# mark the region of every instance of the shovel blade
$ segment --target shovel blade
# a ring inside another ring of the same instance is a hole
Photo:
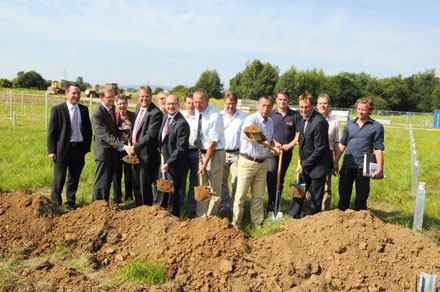
[[[272,221],[276,221],[282,219],[283,215],[283,213],[281,212],[277,212],[276,216],[274,212],[275,211],[270,211],[269,210],[268,219]]]

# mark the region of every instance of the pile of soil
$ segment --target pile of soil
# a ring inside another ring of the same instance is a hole
[[[211,190],[208,186],[200,185],[202,186],[197,186],[194,188],[194,192],[195,200],[198,201],[209,201],[211,198]]]
[[[161,179],[157,180],[157,189],[162,192],[169,193],[174,192],[174,186],[172,181],[169,181],[165,179]]]
[[[170,282],[164,285],[137,287],[127,282],[117,289],[121,291],[180,291],[181,285],[185,291],[401,291],[415,290],[415,274],[421,272],[440,275],[440,248],[407,229],[384,223],[368,211],[355,212],[334,210],[292,221],[284,231],[261,239],[250,239],[242,232],[232,227],[227,220],[214,217],[200,218],[182,221],[157,206],[146,206],[124,210],[101,201],[62,215],[55,204],[41,196],[22,193],[0,195],[0,250],[3,256],[15,254],[19,248],[33,246],[32,256],[45,254],[61,243],[71,245],[88,255],[90,268],[104,267],[109,273],[113,273],[130,259],[146,257],[163,262]],[[96,281],[74,269],[57,264],[43,262],[21,275],[29,281],[44,279],[62,279],[63,288],[75,290],[79,287],[78,281],[84,281],[83,291],[91,291]]]

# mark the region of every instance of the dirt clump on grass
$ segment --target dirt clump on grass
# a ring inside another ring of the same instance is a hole
[[[102,201],[95,202],[90,205],[62,215],[49,201],[40,195],[18,194],[0,194],[0,210],[1,246],[8,246],[4,251],[10,253],[27,240],[35,245],[32,255],[38,254],[43,256],[60,246],[68,246],[87,257],[89,268],[104,271],[112,276],[134,258],[150,258],[162,263],[167,274],[169,282],[163,285],[135,285],[126,281],[109,289],[123,291],[181,291],[181,286],[184,291],[393,291],[415,291],[415,274],[421,272],[440,275],[440,248],[407,229],[384,223],[369,211],[354,212],[334,210],[292,221],[284,231],[259,239],[250,239],[245,233],[232,227],[227,220],[214,217],[199,218],[182,221],[157,206],[146,206],[125,210]],[[86,271],[79,271],[59,262],[53,264],[43,261],[29,272],[24,272],[23,277],[32,282],[44,279],[51,285],[51,275],[64,275],[63,287],[76,291],[78,279],[84,280],[83,291],[93,291],[99,281],[87,275]],[[43,226],[45,231],[31,226]],[[46,210],[46,215],[40,214],[42,210]]]

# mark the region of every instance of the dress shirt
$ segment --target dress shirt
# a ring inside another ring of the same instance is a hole
[[[299,112],[288,107],[285,115],[283,116],[278,110],[278,108],[273,109],[268,116],[274,121],[274,126],[273,139],[281,144],[287,144],[291,142],[295,137],[296,132],[299,132],[301,124],[302,118],[301,114]]]
[[[351,168],[363,168],[363,157],[365,153],[372,153],[374,149],[383,151],[385,148],[383,143],[384,141],[384,129],[382,124],[370,118],[365,122],[361,128],[357,123],[357,117],[347,123],[343,130],[343,134],[340,143],[347,147],[346,148],[343,164],[347,165]]]
[[[207,108],[201,113],[202,117],[202,125],[201,142],[203,150],[207,150],[211,141],[215,142],[217,143],[215,149],[216,150],[224,149],[225,144],[224,129],[223,120],[221,115],[215,108],[208,104]]]
[[[243,121],[247,118],[247,114],[242,111],[237,109],[231,120],[227,115],[224,110],[220,112],[222,114],[223,118],[225,138],[225,150],[235,150],[240,148],[240,141],[242,129]]]
[[[81,115],[80,110],[78,105],[73,106],[70,102],[66,101],[67,106],[71,123],[72,123],[73,116],[74,114],[74,110],[72,109],[76,108],[78,116],[78,128],[79,134],[78,141],[72,141],[72,139],[69,141],[74,142],[83,142],[84,140],[81,131],[81,125],[82,127],[81,120]]]
[[[255,125],[259,127],[262,131],[266,138],[270,146],[273,136],[273,132],[274,124],[271,118],[269,116],[265,121],[259,112],[256,112],[246,118],[243,124],[243,129],[251,125]],[[261,147],[259,144],[247,141],[245,138],[245,134],[242,130],[241,137],[241,144],[240,153],[242,153],[257,159],[262,159],[266,158],[267,154],[268,154],[270,149]]]
[[[169,129],[175,116],[177,112],[173,115],[169,115],[168,113],[167,118],[167,119],[169,118],[168,122],[168,126],[167,131],[169,131]],[[162,141],[164,138],[164,133],[163,133],[165,129],[165,125],[164,125],[162,133]]]
[[[136,131],[138,123],[142,122],[138,120],[140,120],[140,118],[141,115],[140,114],[143,109],[144,111],[144,112],[142,116],[142,120],[145,117],[146,113],[147,110],[149,106],[145,107],[144,109],[144,107],[140,107],[137,116],[136,114],[136,118],[134,126],[133,125],[133,130]],[[135,134],[133,131],[133,135]]]
[[[195,147],[195,142],[197,139],[197,134],[198,120],[199,114],[196,110],[193,116],[190,116],[187,110],[181,112],[184,117],[188,123],[190,127],[189,144],[189,149],[197,149],[196,145]]]
[[[329,144],[331,151],[334,151],[334,144],[340,142],[341,135],[340,134],[340,124],[339,120],[335,117],[330,115],[328,115],[326,119],[329,124],[329,128],[328,132],[329,136]]]

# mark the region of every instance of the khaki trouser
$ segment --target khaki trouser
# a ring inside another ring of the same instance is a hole
[[[212,216],[217,215],[220,203],[221,196],[222,180],[224,170],[225,158],[225,150],[220,150],[214,152],[207,166],[206,171],[207,174],[203,176],[203,185],[210,186],[211,190],[211,200],[204,202],[197,202],[196,213],[197,217]],[[207,154],[202,154],[203,162],[205,159]]]
[[[254,225],[257,226],[261,225],[264,219],[264,198],[266,187],[266,166],[267,162],[266,160],[262,163],[254,162],[242,157],[239,157],[237,168],[238,178],[233,210],[233,224],[238,226],[242,223],[244,208],[244,206],[250,185],[252,194],[250,213],[251,215],[251,220]]]
[[[239,151],[232,153],[226,152],[226,157],[224,171],[223,175],[222,190],[220,206],[220,210],[224,209],[228,209],[232,210],[235,197],[236,188],[237,184],[237,165],[239,157]],[[231,173],[231,181],[232,189],[230,193],[229,189],[229,182],[228,184],[229,177],[229,173]]]
[[[328,174],[326,178],[324,192],[322,203],[322,211],[326,211],[330,210],[331,200],[331,174]],[[308,215],[310,213],[311,199],[311,195],[309,191],[306,192],[305,198],[303,203],[302,210],[303,213]]]

